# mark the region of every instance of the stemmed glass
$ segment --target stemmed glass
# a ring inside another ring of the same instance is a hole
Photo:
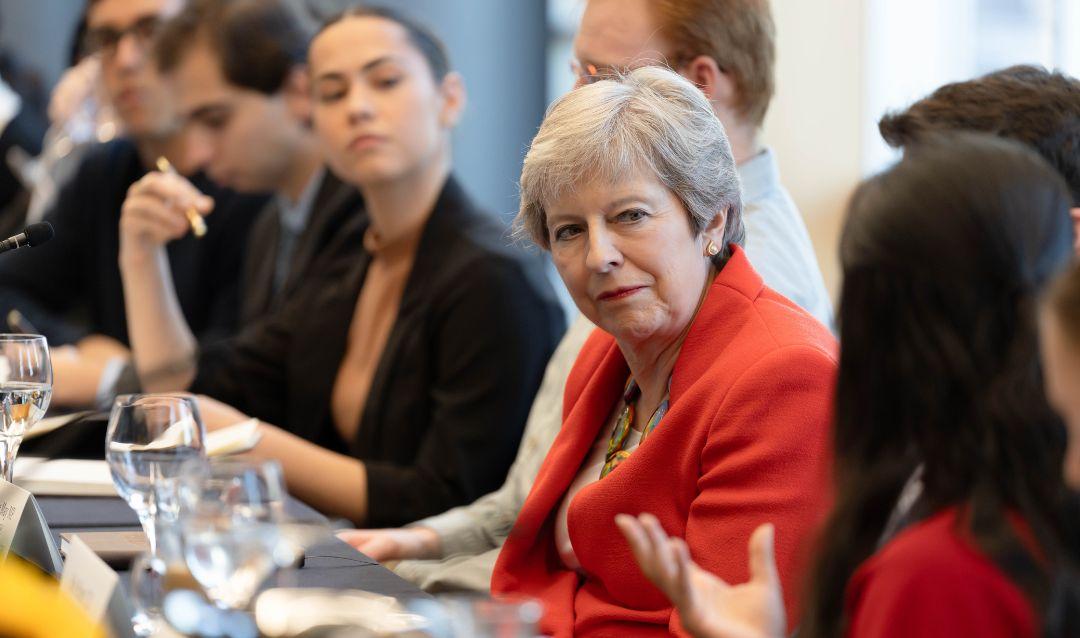
[[[20,334],[0,334],[0,473],[5,481],[11,482],[13,477],[14,461],[25,433],[44,416],[50,401],[52,389],[52,370],[48,345],[44,336]]]
[[[264,580],[282,564],[284,509],[285,490],[280,467],[276,462],[235,459],[213,459],[209,464],[187,473],[181,490],[183,507],[181,526],[185,560],[189,570],[218,608],[238,610],[246,608]]]
[[[180,507],[175,498],[177,485],[186,462],[205,460],[205,432],[194,397],[181,394],[148,394],[144,395],[124,395],[117,398],[111,412],[106,438],[106,457],[117,491],[135,511],[148,538],[151,555],[158,555],[158,527],[160,515],[175,522]]]

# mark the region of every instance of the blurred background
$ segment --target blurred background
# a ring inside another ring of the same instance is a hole
[[[1034,63],[1080,74],[1080,0],[771,0],[778,31],[777,94],[765,123],[765,138],[777,153],[784,181],[806,219],[829,290],[835,298],[838,283],[837,236],[846,200],[859,179],[886,166],[896,155],[881,142],[875,123],[884,112],[901,108],[944,83],[967,78],[1017,63]],[[444,38],[469,90],[469,109],[457,133],[455,161],[463,181],[482,204],[509,217],[516,211],[517,180],[524,152],[550,101],[571,87],[572,42],[583,0],[395,0],[392,4],[420,18]],[[0,0],[0,74],[19,76],[24,100],[46,100],[50,89],[70,62],[83,0]],[[308,0],[317,12],[328,15],[351,3],[346,0]]]

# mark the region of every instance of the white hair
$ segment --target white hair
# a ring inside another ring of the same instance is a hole
[[[515,223],[545,250],[551,248],[545,206],[577,186],[597,178],[612,182],[639,169],[649,169],[681,201],[689,214],[691,226],[697,233],[705,229],[717,215],[727,211],[720,260],[729,256],[728,244],[743,244],[744,234],[739,178],[728,139],[708,100],[695,85],[672,71],[658,67],[642,67],[623,75],[578,88],[557,99],[550,107],[524,161],[520,185],[520,209]]]

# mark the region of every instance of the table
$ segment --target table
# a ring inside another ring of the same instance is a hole
[[[342,541],[335,538],[309,548],[302,566],[294,570],[294,581],[300,587],[323,587],[339,589],[356,589],[399,598],[428,597],[425,593]],[[59,547],[59,534],[66,532],[122,530],[141,529],[134,513],[120,497],[78,497],[40,496],[38,503]],[[290,518],[306,522],[320,522],[326,520],[323,516],[303,503],[291,498],[286,502],[286,511]]]

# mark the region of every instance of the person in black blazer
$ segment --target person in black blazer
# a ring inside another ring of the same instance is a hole
[[[279,201],[271,201],[257,219],[250,232],[241,281],[243,285],[240,313],[241,326],[252,324],[284,305],[284,301],[309,284],[308,277],[327,247],[333,243],[341,228],[363,213],[363,202],[355,187],[343,183],[331,172],[323,170],[315,186],[316,190],[308,218],[297,236],[288,256],[288,267],[284,273],[279,273],[277,266],[282,248],[281,236],[283,232]]]
[[[450,71],[441,44],[424,29],[389,11],[356,10],[328,23],[314,40],[308,57],[315,101],[314,122],[335,173],[361,190],[366,208],[322,255],[305,284],[279,310],[226,343],[197,350],[188,336],[170,333],[168,289],[143,270],[125,271],[125,285],[144,302],[129,309],[136,362],[148,389],[201,391],[200,408],[209,430],[253,416],[260,420],[261,440],[252,453],[281,461],[290,491],[325,512],[368,526],[396,526],[465,503],[499,486],[514,458],[526,416],[547,360],[561,334],[565,321],[538,256],[521,253],[499,220],[475,207],[451,173],[450,133],[465,103],[460,77]],[[198,198],[180,183],[174,191],[144,183],[133,188],[125,213],[132,228],[170,215],[177,220],[185,204]]]
[[[171,92],[150,63],[149,48],[157,22],[172,12],[172,3],[162,0],[134,3],[127,0],[96,0],[87,6],[87,41],[100,62],[99,86],[125,132],[125,137],[88,150],[72,178],[64,184],[46,218],[54,225],[55,239],[37,248],[4,255],[0,263],[0,321],[7,320],[12,309],[50,339],[54,378],[52,404],[81,408],[101,401],[111,392],[129,354],[125,303],[132,301],[124,296],[117,262],[122,246],[117,230],[121,206],[129,187],[155,165],[156,158],[167,157],[182,173],[193,174],[185,160],[189,150],[181,133]],[[219,201],[215,219],[207,219],[208,233],[202,239],[191,237],[189,224],[163,251],[162,262],[172,270],[168,284],[177,304],[177,312],[200,341],[219,339],[236,332],[239,303],[239,282],[244,244],[252,221],[265,199],[225,195],[200,176],[194,180]]]

